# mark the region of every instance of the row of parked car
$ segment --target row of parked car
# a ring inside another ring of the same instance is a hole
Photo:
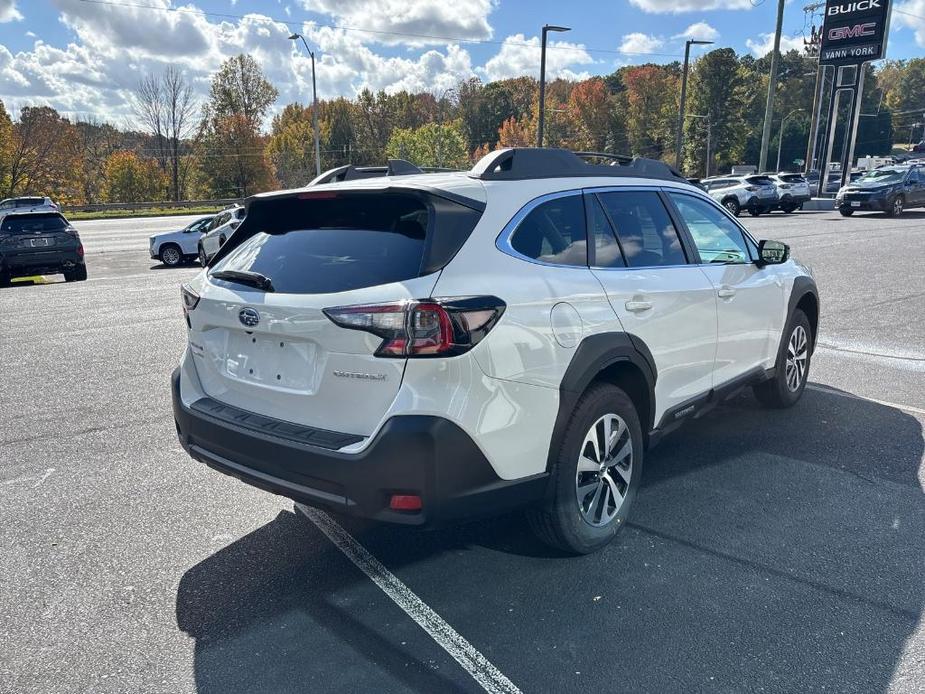
[[[202,217],[195,220],[187,226],[179,230],[151,236],[149,240],[149,250],[151,258],[157,260],[170,267],[197,260],[204,266],[242,221],[245,213],[244,206],[235,205],[215,214]]]
[[[732,214],[737,216],[743,211],[747,211],[754,216],[780,209],[787,214],[801,208],[803,204],[811,199],[810,185],[801,174],[781,172],[761,174],[720,176],[704,179],[699,182],[709,195],[722,204]]]

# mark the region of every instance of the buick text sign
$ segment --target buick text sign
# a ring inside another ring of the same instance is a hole
[[[889,20],[890,0],[829,0],[826,4],[820,58],[820,64],[846,65],[857,64],[879,59],[885,56]]]

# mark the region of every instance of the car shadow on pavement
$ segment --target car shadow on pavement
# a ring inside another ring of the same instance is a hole
[[[892,680],[910,675],[920,654],[905,652],[922,616],[925,569],[925,497],[922,490],[923,435],[920,420],[897,409],[833,391],[810,390],[794,409],[766,410],[744,395],[670,436],[650,452],[631,523],[606,551],[585,557],[564,557],[534,540],[520,514],[432,532],[341,521],[357,539],[524,691],[602,690],[607,691],[886,691]],[[196,640],[195,671],[199,691],[380,690],[452,691],[468,681],[461,671],[436,670],[398,641],[395,631],[406,616],[382,611],[385,598],[301,515],[284,514],[188,570],[181,580],[177,597],[177,625]],[[389,684],[374,685],[383,672],[394,678]]]

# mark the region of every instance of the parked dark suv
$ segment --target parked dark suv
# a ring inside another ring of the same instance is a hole
[[[0,286],[7,286],[14,277],[44,274],[63,274],[66,281],[84,281],[87,277],[83,246],[77,232],[61,214],[56,212],[9,213],[0,223]]]
[[[882,211],[888,216],[900,216],[905,209],[913,207],[925,207],[925,167],[912,165],[900,166],[893,165],[879,168],[868,172],[839,191],[836,198],[836,207],[843,216],[850,216],[856,211]]]

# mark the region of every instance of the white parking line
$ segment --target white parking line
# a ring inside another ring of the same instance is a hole
[[[925,415],[925,409],[907,405],[899,404],[861,396],[837,390],[829,387],[813,384],[807,384],[806,389],[813,390],[829,394],[837,395],[857,400],[871,402],[903,411],[912,414]]]
[[[317,526],[321,532],[383,591],[397,605],[407,614],[473,678],[490,694],[520,694],[519,688],[515,685],[489,661],[359,543],[340,525],[326,513],[297,503],[295,507]]]

